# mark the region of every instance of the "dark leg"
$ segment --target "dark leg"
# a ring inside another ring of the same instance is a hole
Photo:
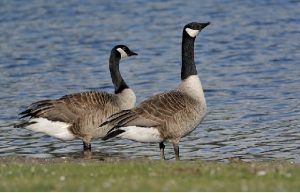
[[[179,155],[179,147],[178,143],[173,143],[174,153],[175,151],[175,157],[178,162],[180,160]]]
[[[91,144],[87,142],[83,142],[83,155],[84,159],[91,159],[92,155],[91,148]]]
[[[91,151],[91,144],[89,143],[87,143],[83,141],[83,150],[86,151]]]
[[[160,154],[161,160],[165,160],[164,150],[165,146],[163,142],[161,142],[160,144],[159,142]]]

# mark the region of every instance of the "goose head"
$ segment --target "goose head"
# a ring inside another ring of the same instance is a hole
[[[195,38],[202,29],[203,29],[210,24],[210,22],[204,23],[192,22],[190,23],[186,25],[185,25],[184,29],[184,33],[185,33],[189,36],[193,38]]]
[[[116,52],[120,54],[120,58],[124,58],[135,55],[139,55],[138,54],[130,50],[127,46],[123,45],[118,45],[116,46],[112,49],[118,51]]]

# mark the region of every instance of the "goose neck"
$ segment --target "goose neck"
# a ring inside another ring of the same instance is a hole
[[[116,52],[118,51],[113,50],[110,57],[109,62],[109,67],[112,80],[112,81],[114,85],[116,95],[117,94],[123,91],[124,89],[129,88],[121,75],[120,71],[119,70],[119,64],[121,57],[119,53]]]
[[[181,77],[182,81],[192,75],[197,75],[197,72],[194,60],[194,46],[195,38],[190,37],[185,31],[183,31],[182,48],[182,62]]]

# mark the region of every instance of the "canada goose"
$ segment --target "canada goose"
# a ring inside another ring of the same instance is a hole
[[[106,140],[116,136],[141,142],[158,142],[161,153],[161,158],[165,160],[164,151],[165,146],[163,142],[168,141],[173,142],[176,160],[179,160],[179,148],[178,144],[181,138],[185,136],[195,129],[197,125],[201,122],[205,115],[206,109],[206,103],[201,83],[199,79],[194,61],[194,43],[196,36],[202,29],[206,27],[210,23],[199,23],[193,22],[184,26],[183,30],[182,45],[182,59],[181,82],[175,90],[155,95],[149,98],[136,107],[130,110],[125,110],[117,113],[108,118],[101,126],[108,124],[112,128],[103,139]]]
[[[136,101],[136,97],[132,89],[129,88],[122,77],[119,70],[119,65],[120,59],[137,54],[124,45],[116,45],[111,51],[109,62],[109,67],[112,80],[115,90],[115,94],[94,91],[77,93],[66,95],[58,99],[50,100],[44,100],[33,103],[28,107],[28,109],[20,113],[21,118],[29,117],[29,119],[20,123],[15,124],[14,127],[20,128],[25,128],[34,131],[44,133],[62,140],[71,140],[75,138],[80,138],[83,142],[83,147],[84,151],[91,151],[91,145],[90,143],[92,138],[102,138],[108,131],[105,127],[99,128],[98,127],[107,117],[121,110],[129,109],[134,107]]]

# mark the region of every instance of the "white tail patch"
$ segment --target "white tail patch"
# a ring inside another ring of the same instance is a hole
[[[189,36],[193,37],[193,38],[197,36],[199,32],[199,30],[195,30],[188,28],[185,29],[185,30],[189,35]]]
[[[123,58],[128,57],[128,55],[123,49],[119,48],[117,48],[117,50],[120,54],[122,59]]]
[[[144,127],[130,126],[128,127],[121,127],[120,129],[125,131],[125,132],[120,134],[119,136],[122,138],[124,138],[140,142],[162,142],[163,140],[160,135],[159,131],[155,128],[151,127]]]
[[[45,118],[32,118],[34,119],[30,119],[29,122],[37,122],[25,127],[27,129],[37,132],[41,132],[54,137],[58,138],[62,140],[70,140],[75,138],[75,136],[70,132],[68,128],[70,125],[70,124],[62,122],[56,121],[51,121]]]

